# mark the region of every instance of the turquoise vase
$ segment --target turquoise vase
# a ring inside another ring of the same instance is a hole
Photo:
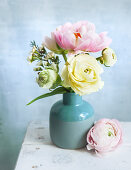
[[[63,94],[63,100],[61,100],[55,103],[52,107],[50,113],[50,134],[52,142],[57,146],[61,148],[68,149],[72,149],[81,148],[86,146],[86,136],[88,131],[92,126],[94,122],[94,111],[91,105],[87,102],[83,100],[81,96],[77,95],[74,93],[67,93]]]

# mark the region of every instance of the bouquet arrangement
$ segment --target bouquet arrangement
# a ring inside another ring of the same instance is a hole
[[[36,98],[26,105],[28,105],[39,99],[58,94],[71,93],[75,93],[81,96],[82,95],[89,94],[97,91],[103,87],[104,83],[101,79],[101,74],[103,70],[102,64],[107,67],[113,66],[116,62],[117,58],[115,53],[109,46],[112,40],[108,37],[106,32],[103,32],[97,35],[94,24],[87,21],[81,21],[76,23],[67,23],[63,25],[58,27],[55,31],[51,33],[51,37],[45,37],[45,38],[41,46],[36,45],[35,41],[31,42],[32,50],[28,59],[29,63],[36,62],[36,67],[33,69],[38,73],[37,76],[36,81],[40,87],[49,89],[51,91]],[[89,129],[87,136],[87,149],[89,150],[94,149],[98,153],[103,153],[114,150],[122,141],[122,131],[118,121],[114,119],[102,119],[97,122]],[[59,69],[59,65],[61,61],[62,57],[63,56],[64,61],[64,65],[61,71]],[[101,55],[96,58],[92,55],[95,54],[93,53],[101,51]],[[59,138],[63,138],[59,134],[59,132],[54,131],[54,127],[52,126],[53,132],[51,136],[53,136],[53,133],[57,133]]]
[[[107,67],[113,66],[116,62],[117,58],[115,53],[109,46],[112,40],[107,36],[107,32],[103,32],[99,34],[96,33],[95,26],[94,24],[87,21],[81,21],[73,24],[71,23],[67,23],[63,25],[58,27],[55,31],[51,33],[51,37],[45,37],[41,47],[36,45],[35,41],[31,42],[32,50],[28,58],[29,63],[36,62],[36,67],[33,69],[38,73],[36,81],[40,87],[49,89],[50,92],[42,95],[31,101],[28,105],[35,101],[39,99],[57,94],[71,93],[73,92],[77,94],[82,95],[89,94],[97,91],[103,87],[104,83],[101,79],[100,75],[103,71],[101,64]],[[61,56],[63,56],[65,63],[61,71],[59,73],[59,65],[62,58]],[[96,58],[90,53],[94,53],[99,51],[103,52]]]

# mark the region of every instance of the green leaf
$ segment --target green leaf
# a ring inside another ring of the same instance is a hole
[[[58,94],[62,94],[67,93],[67,91],[64,87],[60,87],[54,90],[49,93],[44,94],[34,99],[30,102],[26,105],[29,105],[37,100],[47,97],[52,96]]]
[[[33,40],[32,42],[31,40],[30,46],[32,47],[36,46],[34,47],[39,47],[35,44],[37,43]]]

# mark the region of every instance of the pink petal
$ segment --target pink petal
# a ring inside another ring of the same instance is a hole
[[[72,50],[76,51],[80,50],[82,51],[97,52],[101,50],[102,50],[110,45],[111,41],[111,40],[106,34],[108,33],[104,32],[101,32],[103,33],[97,34],[95,31],[95,25],[87,21],[80,21],[78,22],[73,24],[69,23],[67,23],[63,25],[58,27],[54,33],[55,37],[55,39],[58,45],[62,48],[66,50]],[[79,33],[81,36],[77,38],[74,35],[74,33]]]

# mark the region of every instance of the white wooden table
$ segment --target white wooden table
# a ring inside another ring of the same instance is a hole
[[[58,148],[52,144],[49,136],[48,123],[46,122],[32,122],[29,126],[23,143],[22,146],[16,166],[15,170],[131,170],[131,122],[125,122],[127,123],[122,122],[123,134],[123,143],[119,148],[114,151],[107,154],[101,157],[95,156],[94,152],[90,152],[85,149],[87,148],[75,150],[67,150]]]

